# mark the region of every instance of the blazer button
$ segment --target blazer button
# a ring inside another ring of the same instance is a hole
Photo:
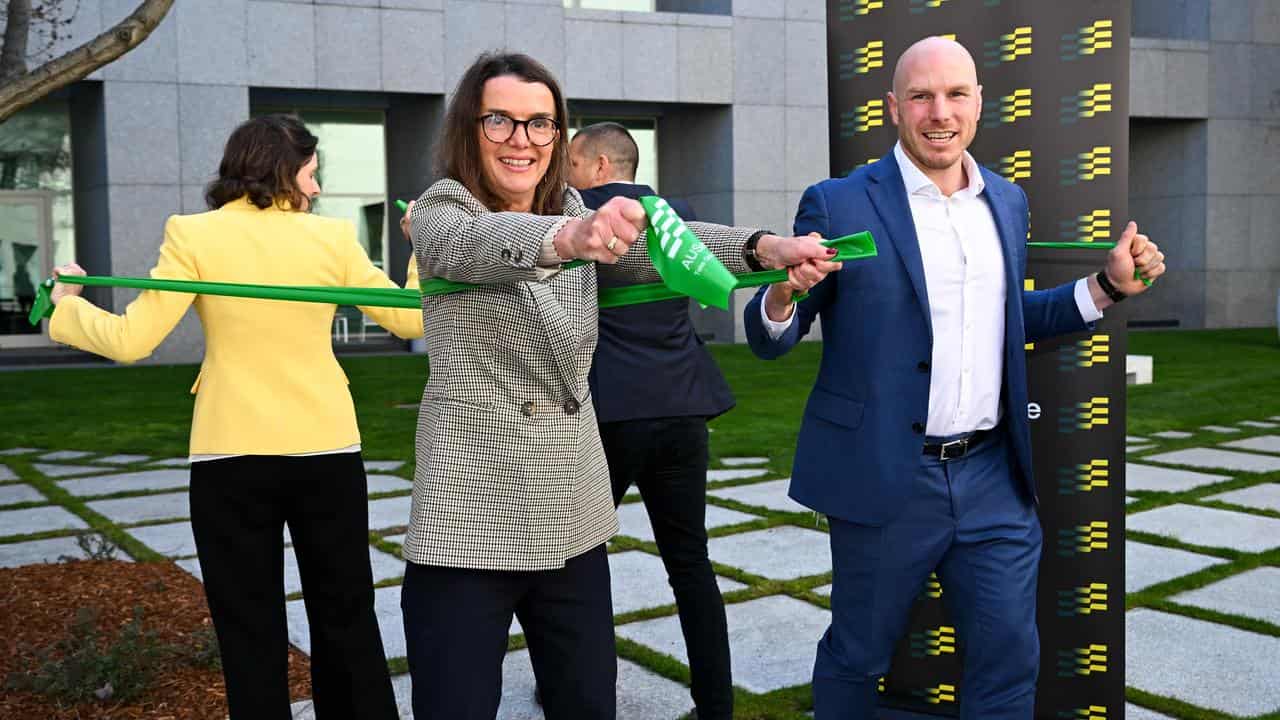
[[[501,250],[500,255],[503,260],[509,261],[511,257],[511,251],[505,248]]]
[[[564,401],[563,408],[566,415],[575,415],[580,409],[580,403],[575,399],[571,398]]]
[[[918,363],[917,368],[920,372],[928,372],[930,369],[930,363],[926,361],[922,361]]]
[[[535,403],[531,401],[523,403],[520,407],[522,414],[527,417],[532,417],[535,413]]]
[[[925,429],[924,425],[919,422],[913,422],[912,425],[912,430],[917,434],[923,434]]]

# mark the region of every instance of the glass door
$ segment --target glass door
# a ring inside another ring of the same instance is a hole
[[[46,332],[47,321],[35,326],[29,324],[27,317],[35,298],[37,286],[51,273],[52,215],[52,192],[0,191],[0,349],[51,345]]]

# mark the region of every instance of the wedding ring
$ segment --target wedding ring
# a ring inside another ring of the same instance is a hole
[[[619,239],[615,236],[610,239],[605,248],[610,251],[613,251]]]

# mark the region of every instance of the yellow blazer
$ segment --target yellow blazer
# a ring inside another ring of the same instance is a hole
[[[206,352],[192,392],[196,395],[190,441],[191,454],[293,454],[340,449],[360,442],[355,413],[346,378],[333,353],[330,333],[336,305],[197,295],[176,292],[142,291],[121,316],[109,313],[76,296],[59,301],[49,326],[54,340],[128,364],[147,357],[172,330],[193,301],[203,327]],[[311,286],[396,287],[367,257],[350,222],[276,208],[259,209],[243,198],[211,212],[168,218],[159,260],[150,273],[152,278]],[[424,335],[420,310],[363,307],[359,308],[398,337],[415,338]],[[417,266],[411,262],[407,287],[417,287]]]

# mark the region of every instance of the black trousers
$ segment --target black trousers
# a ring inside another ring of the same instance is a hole
[[[401,596],[411,678],[414,720],[494,720],[501,700],[502,666],[508,643],[508,631],[513,614],[518,617],[525,634],[546,720],[614,720],[616,713],[616,655],[607,556],[603,545],[569,560],[563,569],[527,572],[475,570],[408,563]]]
[[[361,456],[359,452],[305,457],[245,456],[192,464],[190,500],[193,529],[207,598],[220,647],[231,720],[291,719],[287,674],[288,645],[283,570],[283,529],[287,523],[297,558],[310,630],[313,701],[317,718],[373,718],[390,720],[399,718],[373,606],[374,590],[368,551],[367,485]]]
[[[705,521],[708,436],[705,417],[678,417],[602,423],[599,427],[611,475],[616,506],[633,483],[639,488],[675,598],[689,659],[692,694],[700,720],[719,720],[733,717],[733,690],[725,608],[708,555]]]

